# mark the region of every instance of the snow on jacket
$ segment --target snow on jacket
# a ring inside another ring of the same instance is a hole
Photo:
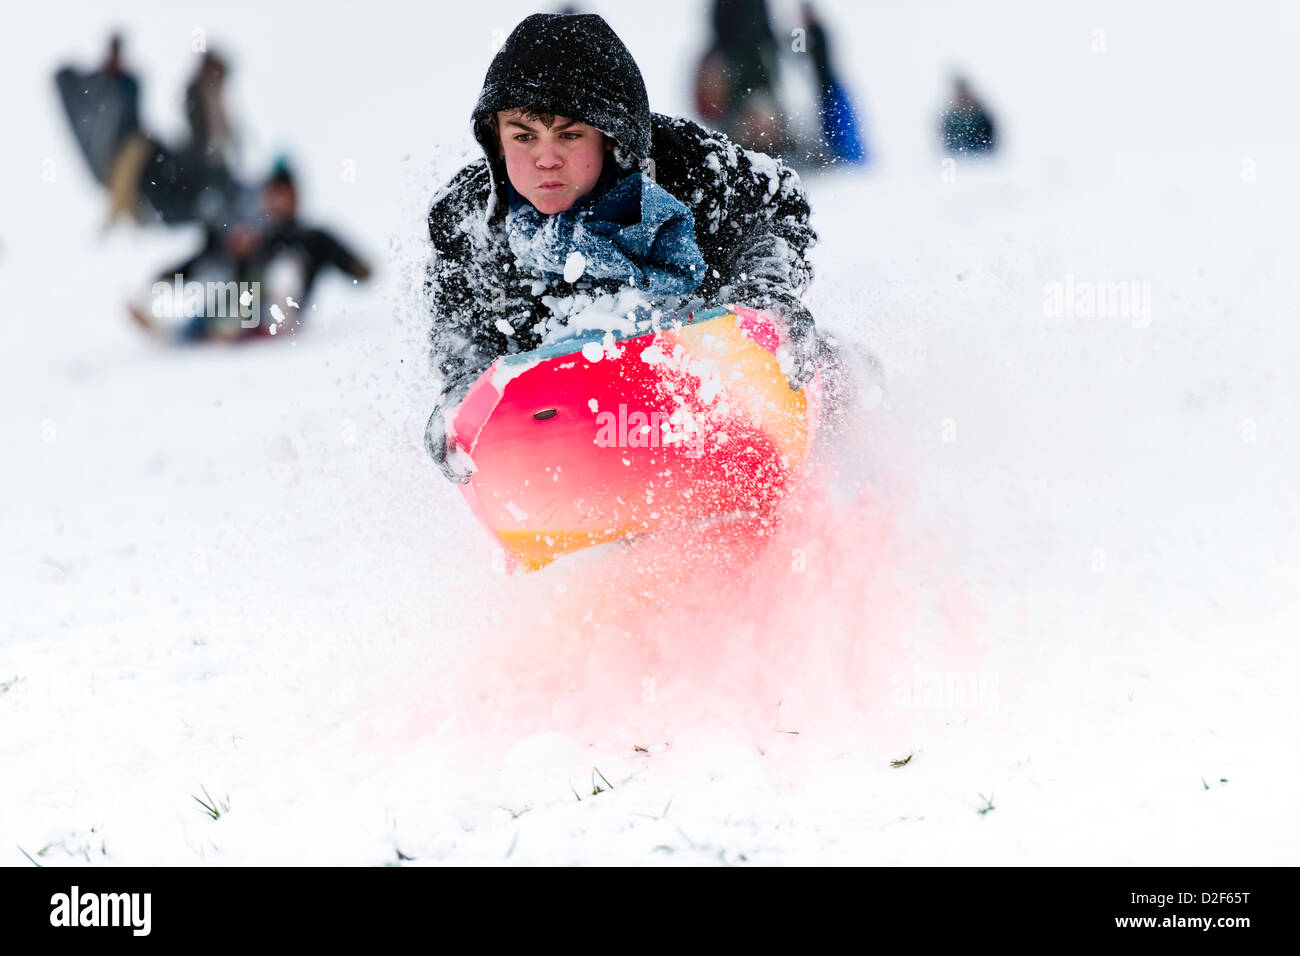
[[[430,342],[434,366],[443,378],[444,403],[458,400],[476,376],[498,356],[538,348],[549,311],[545,297],[616,292],[627,280],[583,277],[575,283],[522,262],[511,249],[506,224],[510,206],[508,177],[490,124],[495,111],[513,109],[572,118],[601,130],[617,144],[605,160],[616,164],[619,176],[641,172],[690,210],[704,274],[694,296],[706,305],[738,302],[757,307],[776,307],[786,314],[794,335],[811,335],[812,319],[799,300],[814,276],[806,251],[818,240],[809,223],[810,207],[797,173],[775,158],[739,147],[722,134],[685,119],[650,112],[640,71],[621,41],[600,16],[534,14],[519,24],[492,62],[472,118],[473,130],[486,155],[462,168],[432,200],[428,223],[433,251],[425,286],[432,315]]]

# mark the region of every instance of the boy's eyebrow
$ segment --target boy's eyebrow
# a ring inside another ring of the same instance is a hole
[[[562,131],[578,123],[576,120],[570,119],[560,123],[555,123],[550,127],[553,131],[558,132]],[[513,119],[505,121],[507,126],[514,126],[533,133],[533,127],[519,120]]]

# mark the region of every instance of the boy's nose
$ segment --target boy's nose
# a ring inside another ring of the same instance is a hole
[[[545,146],[539,151],[536,163],[538,167],[548,169],[555,168],[562,164],[559,152],[555,147],[549,146]]]

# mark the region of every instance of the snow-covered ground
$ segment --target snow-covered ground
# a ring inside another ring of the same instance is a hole
[[[1300,642],[1300,453],[1295,210],[1300,207],[1300,129],[1292,119],[1300,14],[1293,5],[823,4],[879,162],[871,172],[808,178],[821,242],[810,303],[825,328],[876,349],[890,377],[890,395],[828,457],[853,460],[845,477],[818,470],[783,530],[766,547],[593,552],[526,578],[496,572],[488,540],[419,448],[432,393],[414,299],[427,197],[474,152],[466,121],[494,43],[532,8],[519,4],[264,5],[43,5],[0,37],[8,138],[0,157],[0,279],[7,304],[0,430],[4,451],[0,572],[0,862],[91,864],[671,863],[1297,863]],[[50,73],[64,59],[93,60],[110,25],[124,26],[151,125],[175,134],[196,31],[233,56],[232,94],[253,169],[290,146],[305,181],[305,214],[345,229],[383,270],[370,289],[324,282],[310,328],[289,345],[168,352],[140,339],[121,309],[149,274],[188,250],[193,233],[97,233],[102,204],[58,115]],[[684,112],[705,18],[702,2],[598,4],[641,63],[656,110]],[[945,166],[930,144],[947,70],[965,69],[1002,119],[1009,149],[997,164]],[[1132,296],[1115,315],[1087,308],[1089,283],[1125,283]],[[191,799],[206,792],[230,808],[213,821]]]

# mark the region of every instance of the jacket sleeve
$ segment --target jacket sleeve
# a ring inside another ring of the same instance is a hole
[[[813,279],[813,267],[806,254],[818,239],[810,224],[810,205],[797,173],[780,160],[735,146],[735,165],[726,171],[730,173],[720,229],[734,236],[734,256],[721,293],[723,299],[762,308],[775,306],[793,320],[797,318],[812,322],[800,299]]]
[[[476,248],[472,233],[482,212],[465,199],[469,167],[460,174],[432,202],[429,217],[429,232],[433,251],[426,271],[424,289],[431,320],[429,343],[433,370],[442,378],[442,404],[453,404],[461,399],[476,377],[506,348],[494,339],[502,337],[494,324],[496,316],[494,305],[502,296],[501,277],[494,278],[496,261]]]
[[[307,234],[310,247],[320,261],[331,265],[359,280],[368,279],[371,273],[369,265],[333,234],[325,230],[312,230]]]

